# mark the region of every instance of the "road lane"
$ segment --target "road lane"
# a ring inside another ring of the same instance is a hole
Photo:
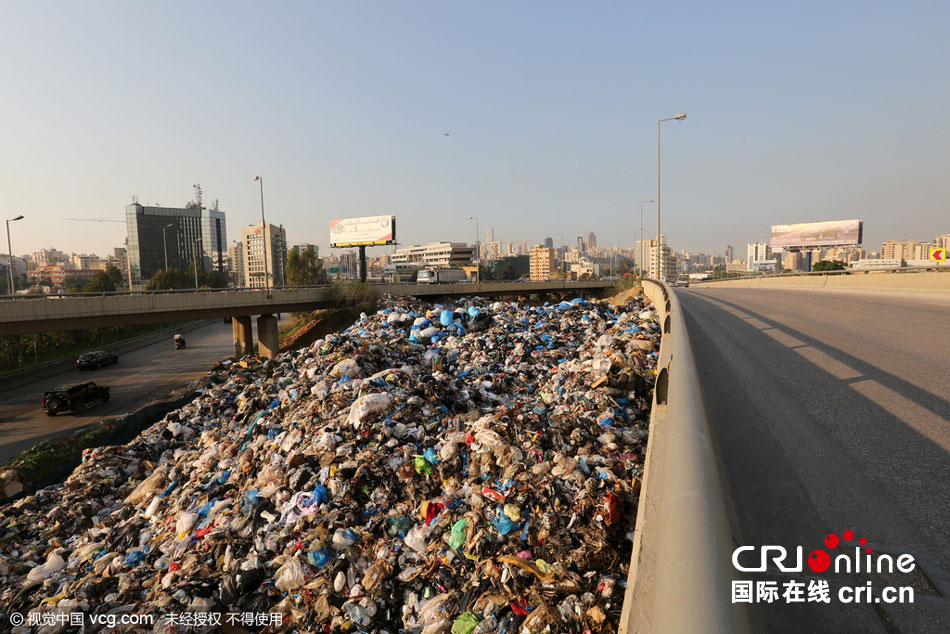
[[[232,325],[219,320],[184,335],[188,346],[182,350],[174,349],[171,335],[164,341],[121,355],[118,364],[91,371],[74,371],[41,380],[29,385],[0,393],[0,465],[5,465],[16,454],[46,438],[87,425],[103,417],[130,411],[151,400],[160,397],[192,380],[205,375],[212,366],[233,353]],[[53,387],[86,381],[110,386],[110,401],[93,407],[80,414],[63,413],[49,418],[42,412],[41,401],[44,392]]]
[[[734,520],[743,544],[803,545],[806,553],[820,546],[824,534],[852,528],[880,550],[914,554],[929,580],[919,581],[924,590],[913,608],[850,607],[838,611],[797,609],[756,608],[768,631],[800,631],[802,614],[808,614],[809,631],[938,632],[950,629],[950,604],[939,594],[950,595],[950,541],[950,373],[950,311],[945,304],[918,299],[848,294],[810,294],[778,290],[694,288],[676,291],[683,305],[718,455],[736,512]]]

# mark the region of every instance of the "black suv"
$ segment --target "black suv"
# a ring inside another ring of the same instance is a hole
[[[118,354],[112,352],[102,351],[94,351],[81,354],[76,361],[77,367],[80,370],[91,369],[89,368],[98,369],[105,365],[114,364],[118,362]]]
[[[58,412],[70,410],[74,413],[78,413],[98,402],[107,402],[110,396],[108,386],[99,386],[95,383],[90,382],[71,386],[63,386],[49,390],[43,396],[42,404],[44,412],[49,416],[55,416]]]

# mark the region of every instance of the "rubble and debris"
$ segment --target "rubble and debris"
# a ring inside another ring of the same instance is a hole
[[[272,613],[282,621],[233,631],[475,633],[616,631],[626,582],[660,335],[656,312],[645,299],[629,299],[622,305],[583,300],[536,305],[474,299],[446,306],[387,296],[380,311],[303,349],[260,362],[249,357],[229,366],[189,404],[169,414],[126,445],[84,450],[83,462],[66,481],[0,508],[0,615],[76,611],[92,614],[156,614],[154,632],[213,631],[171,623],[162,616],[174,613]],[[41,631],[24,625],[13,631]]]

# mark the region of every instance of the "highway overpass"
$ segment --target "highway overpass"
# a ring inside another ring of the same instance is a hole
[[[257,314],[261,353],[273,357],[277,351],[276,313],[307,311],[337,306],[341,304],[340,286],[320,286],[271,289],[267,290],[232,289],[193,291],[122,292],[91,295],[45,296],[24,295],[0,300],[0,335],[13,335],[52,331],[229,317],[234,318],[235,353],[239,356],[254,351],[249,318]],[[532,294],[587,294],[601,291],[612,283],[606,280],[588,281],[498,282],[447,284],[402,284],[369,286],[380,296],[387,294],[434,298],[466,296],[524,296]]]

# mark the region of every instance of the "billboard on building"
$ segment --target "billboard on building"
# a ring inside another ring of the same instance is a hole
[[[394,244],[395,240],[395,216],[389,215],[330,220],[330,247],[345,247]]]
[[[863,231],[863,220],[830,221],[777,225],[771,226],[770,247],[776,249],[803,247],[846,245],[858,245],[862,243]]]

